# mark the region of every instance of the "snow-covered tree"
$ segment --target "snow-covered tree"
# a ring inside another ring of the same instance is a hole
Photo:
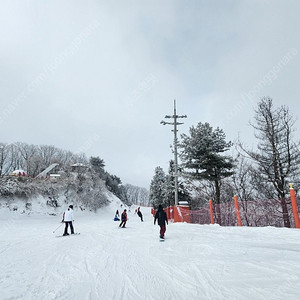
[[[130,203],[134,204],[147,206],[150,204],[149,201],[149,191],[145,188],[129,184],[125,184],[124,186],[128,200]]]
[[[225,152],[232,146],[232,142],[226,142],[226,136],[222,129],[218,127],[214,130],[209,123],[200,123],[196,127],[192,126],[189,131],[189,135],[183,134],[181,135],[182,141],[178,146],[182,149],[180,156],[186,174],[193,178],[195,180],[207,180],[213,182],[215,187],[215,202],[220,205],[221,193],[221,183],[223,179],[232,175],[234,166],[232,158],[223,154]],[[217,211],[217,221],[220,225],[221,221],[220,211]],[[220,209],[218,205],[216,209]]]
[[[151,205],[155,208],[157,208],[159,204],[164,205],[165,201],[165,186],[166,176],[164,170],[159,166],[155,168],[155,173],[150,185],[150,191],[149,198]]]
[[[96,172],[102,179],[105,172],[104,170],[105,164],[104,160],[99,158],[100,157],[90,157],[90,164],[94,172]]]
[[[169,163],[169,168],[168,173],[165,177],[164,192],[164,202],[165,206],[173,206],[175,201],[175,181],[174,177],[175,171],[174,162],[172,159]],[[179,178],[178,179],[178,198],[179,202],[181,201],[185,201],[189,202],[190,198],[190,195],[183,181]]]
[[[133,203],[127,194],[127,190],[118,176],[109,174],[104,168],[105,166],[104,160],[97,157],[92,157],[88,160],[84,153],[75,154],[55,147],[45,145],[39,146],[20,143],[8,144],[0,143],[0,176],[8,175],[16,169],[24,169],[30,177],[35,177],[53,163],[59,163],[54,172],[60,172],[60,182],[55,184],[56,187],[61,186],[60,192],[70,196],[70,200],[74,199],[93,209],[99,208],[102,204],[107,202],[107,198],[106,194],[107,190],[111,192],[121,199],[125,204],[129,205]],[[0,195],[15,195],[27,197],[38,194],[44,194],[54,198],[59,189],[55,190],[51,189],[51,182],[41,181],[32,181],[28,178],[9,178],[2,180],[8,185],[0,189]],[[149,204],[149,192],[145,189],[139,189],[139,203]],[[83,164],[82,168],[73,169],[72,167],[76,163]]]
[[[0,143],[0,176],[6,175],[9,174],[10,170],[11,170],[12,164],[10,157],[10,145],[4,143]]]
[[[287,208],[286,197],[288,189],[288,183],[294,180],[299,182],[300,172],[300,158],[299,141],[294,141],[293,134],[295,121],[286,106],[274,108],[273,103],[271,98],[268,97],[261,99],[255,112],[255,123],[251,125],[255,130],[255,136],[258,141],[258,150],[248,150],[239,142],[240,147],[252,161],[255,165],[257,172],[260,176],[260,182],[266,187],[261,190],[269,191],[270,184],[273,189],[273,197],[278,198],[281,204],[284,227],[290,227],[290,222]]]

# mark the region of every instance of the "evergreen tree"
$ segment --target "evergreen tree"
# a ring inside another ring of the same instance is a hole
[[[155,168],[155,174],[151,182],[150,186],[150,190],[149,199],[151,204],[155,209],[158,208],[158,204],[164,205],[165,203],[165,185],[166,177],[165,173],[162,168],[159,166]]]
[[[118,194],[120,191],[120,187],[122,183],[120,178],[115,175],[112,175],[107,172],[105,172],[105,181],[106,185],[109,189],[111,191],[116,195],[119,196]]]
[[[124,203],[128,204],[128,200],[126,196],[126,192],[123,186],[122,185],[121,179],[115,175],[112,175],[106,171],[104,170],[105,165],[104,160],[99,158],[100,157],[91,157],[90,160],[91,169],[98,175],[100,179],[102,179],[105,183],[105,184],[109,191],[110,191],[115,195],[121,199]]]
[[[133,204],[131,200],[128,197],[125,186],[121,185],[118,187],[118,191],[115,194],[123,203],[129,206]]]
[[[105,179],[103,178],[105,171],[104,169],[105,165],[104,160],[99,158],[100,157],[90,157],[90,163],[92,170],[98,174],[99,174],[100,178]]]
[[[174,170],[174,162],[172,159],[169,163],[169,168],[168,173],[165,177],[164,189],[164,204],[166,207],[175,205],[174,204],[175,196],[175,189]]]
[[[172,159],[169,163],[169,167],[168,174],[166,175],[164,191],[164,198],[165,206],[173,206],[175,201],[175,185],[174,172],[175,174],[174,162]],[[190,200],[190,195],[184,184],[181,180],[178,179],[178,201],[185,201],[189,202]]]
[[[189,131],[190,135],[182,134],[182,142],[178,145],[182,150],[180,155],[185,172],[187,174],[195,180],[207,180],[213,182],[215,187],[216,197],[215,202],[220,205],[220,197],[221,184],[221,180],[234,174],[232,170],[234,166],[232,158],[221,154],[228,150],[233,144],[225,141],[226,136],[223,130],[217,127],[215,130],[207,123],[199,123],[196,127],[192,126]],[[219,205],[217,205],[217,222],[221,225],[221,218],[219,209]]]

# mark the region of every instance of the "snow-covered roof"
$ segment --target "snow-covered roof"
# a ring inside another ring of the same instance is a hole
[[[74,167],[87,167],[87,166],[81,163],[76,163],[70,166]]]
[[[188,207],[189,203],[186,201],[179,201],[179,205],[184,205],[182,206],[187,205]]]
[[[26,176],[27,174],[24,170],[20,169],[16,169],[18,170],[14,170],[11,174],[12,175],[19,175]]]

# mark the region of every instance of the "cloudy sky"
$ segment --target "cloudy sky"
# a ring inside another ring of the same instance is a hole
[[[75,152],[85,152],[87,156],[98,156],[105,160],[107,171],[120,177],[123,182],[148,188],[156,166],[160,166],[167,170],[169,160],[173,157],[170,147],[173,141],[172,126],[162,126],[160,122],[166,114],[173,114],[173,99],[177,100],[177,114],[189,116],[179,128],[179,133],[187,133],[190,126],[195,125],[199,122],[209,122],[213,127],[220,126],[231,141],[239,136],[249,142],[253,137],[253,131],[249,125],[255,104],[263,95],[272,97],[276,106],[284,104],[289,106],[295,117],[299,117],[300,79],[300,1],[282,0],[225,1],[220,0],[162,1],[115,1],[87,0],[83,1],[67,0],[42,1],[24,0],[2,0],[0,14],[0,142],[8,143],[21,142],[50,145]],[[300,139],[300,124],[298,119],[296,137]]]

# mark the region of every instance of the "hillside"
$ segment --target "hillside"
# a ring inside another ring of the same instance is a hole
[[[91,178],[90,174],[86,173],[79,176],[75,175],[69,178],[61,179],[56,182],[49,180],[40,179],[25,177],[18,177],[8,176],[0,178],[0,208],[6,208],[13,211],[30,214],[44,211],[45,213],[54,214],[60,209],[68,204],[73,204],[82,210],[86,209],[95,211],[100,208],[106,205],[110,202],[110,198],[112,194],[108,189],[104,182],[99,178]]]

